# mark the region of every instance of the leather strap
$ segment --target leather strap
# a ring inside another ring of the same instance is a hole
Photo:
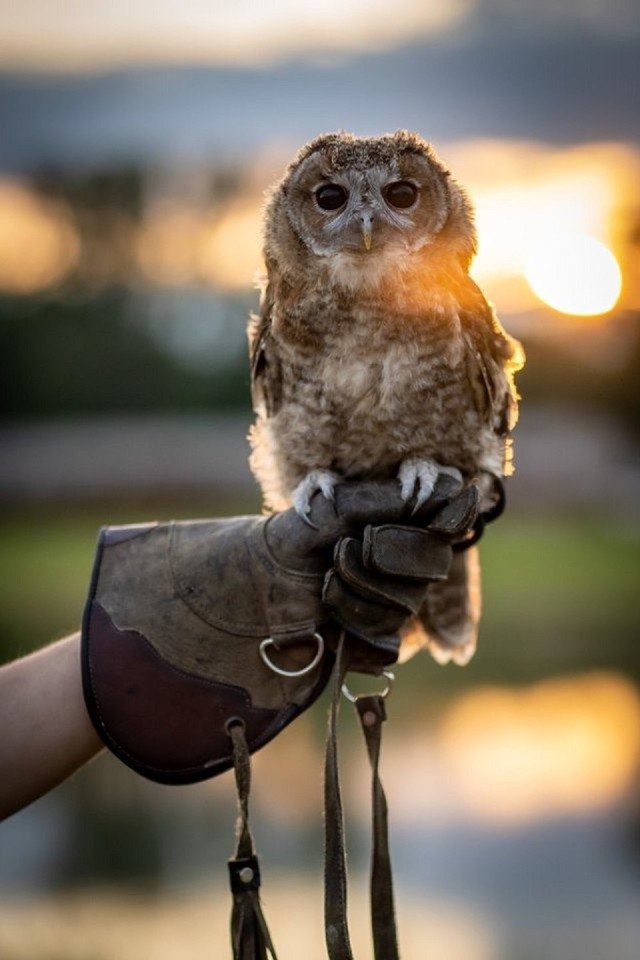
[[[259,900],[260,872],[249,823],[248,806],[251,782],[250,756],[243,723],[229,724],[238,799],[237,843],[235,857],[228,862],[233,900],[231,927],[233,960],[277,960]],[[347,870],[344,822],[338,763],[337,728],[343,683],[348,669],[344,630],[338,646],[327,737],[325,769],[325,936],[329,960],[354,960],[348,926],[347,901]],[[399,960],[388,836],[387,804],[379,773],[382,725],[387,718],[383,695],[376,694],[356,697],[355,706],[364,736],[372,772],[372,844],[370,888],[372,929],[375,960]]]
[[[263,914],[259,898],[260,876],[259,866],[249,825],[248,803],[251,783],[250,755],[245,735],[244,723],[238,722],[227,726],[232,742],[232,751],[238,799],[237,843],[235,857],[228,862],[233,902],[231,921],[231,935],[234,960],[278,960]]]
[[[372,771],[372,844],[370,885],[371,917],[375,960],[399,960],[394,903],[392,873],[388,839],[388,815],[386,798],[379,775],[379,765],[382,725],[386,719],[385,701],[382,695],[358,696],[355,704],[366,744]]]
[[[349,934],[347,910],[347,873],[344,822],[339,776],[337,745],[337,726],[342,688],[348,666],[346,661],[344,631],[338,647],[326,748],[325,779],[325,935],[329,960],[354,960]],[[387,716],[382,695],[357,697],[355,704],[364,735],[372,771],[372,847],[370,888],[371,904],[371,919],[375,960],[399,960],[396,928],[391,866],[388,841],[388,821],[386,800],[379,775],[379,764],[382,725]]]
[[[337,726],[343,681],[346,673],[345,650],[345,631],[343,631],[338,646],[334,678],[334,686],[330,709],[326,746],[325,771],[325,863],[324,867],[325,889],[325,936],[329,960],[354,960],[349,935],[347,913],[347,871],[344,832],[344,820],[339,777],[337,742]]]

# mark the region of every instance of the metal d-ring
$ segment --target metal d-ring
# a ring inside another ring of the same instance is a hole
[[[386,698],[391,690],[395,679],[394,673],[387,671],[383,671],[381,675],[386,678],[386,687],[377,695],[383,698]],[[342,693],[350,702],[355,703],[361,697],[367,695],[363,694],[354,695],[350,690],[346,682],[342,686]]]
[[[268,646],[275,646],[278,650],[278,646],[272,637],[268,637],[261,642],[259,649],[261,657],[266,665],[274,672],[279,675],[286,677],[300,677],[309,673],[319,664],[324,652],[324,640],[322,636],[316,632],[313,637],[317,644],[317,650],[311,662],[301,669],[294,671],[285,670],[279,667],[270,660],[267,652]]]

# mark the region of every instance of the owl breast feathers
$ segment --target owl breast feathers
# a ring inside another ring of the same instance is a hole
[[[251,432],[251,466],[262,488],[266,507],[277,511],[293,504],[304,515],[316,490],[329,497],[339,478],[388,478],[397,475],[406,499],[426,500],[441,469],[465,480],[476,479],[489,499],[493,480],[511,472],[511,430],[518,416],[513,374],[523,363],[520,345],[507,335],[468,270],[477,245],[470,201],[424,140],[405,131],[376,138],[359,138],[343,133],[324,135],[310,142],[298,154],[271,193],[266,207],[264,252],[267,276],[259,315],[251,318],[249,329],[253,397],[257,418]],[[448,581],[431,584],[423,610],[407,630],[402,647],[405,656],[425,644],[439,662],[467,663],[475,648],[479,610],[479,569],[474,548],[457,555]]]

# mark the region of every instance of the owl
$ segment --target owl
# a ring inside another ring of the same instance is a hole
[[[517,397],[512,376],[523,363],[520,345],[506,333],[468,271],[477,246],[471,202],[427,142],[414,132],[362,138],[341,132],[320,136],[303,147],[267,198],[264,222],[265,281],[259,314],[250,319],[249,332],[253,400],[257,418],[250,432],[251,467],[262,489],[268,511],[293,506],[304,518],[317,491],[329,498],[341,478],[368,479],[397,477],[403,498],[416,508],[430,496],[439,471],[479,483],[486,508],[494,495],[494,480],[511,472],[511,430],[517,418]],[[479,564],[475,548],[455,554],[449,579],[429,585],[425,603],[402,637],[401,659],[426,646],[438,662],[467,663],[475,649],[480,606]]]

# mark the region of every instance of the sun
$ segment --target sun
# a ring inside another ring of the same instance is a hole
[[[560,232],[551,237],[545,237],[532,245],[526,260],[525,273],[528,284],[539,299],[562,313],[580,316],[594,316],[606,313],[614,307],[621,293],[622,281],[620,268],[613,254],[605,244],[586,234],[565,232]]]

